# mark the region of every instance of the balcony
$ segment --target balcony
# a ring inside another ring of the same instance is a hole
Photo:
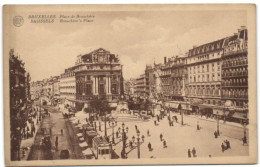
[[[232,51],[226,51],[224,52],[224,56],[227,56],[237,54],[241,54],[246,53],[246,55],[248,51],[247,47],[243,49],[239,49]]]

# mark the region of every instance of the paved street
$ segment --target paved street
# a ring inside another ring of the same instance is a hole
[[[52,150],[51,149],[52,155],[45,156],[47,155],[45,153],[44,155],[44,150],[40,146],[41,140],[44,136],[43,134],[39,133],[37,133],[31,155],[28,159],[30,160],[34,160],[55,159],[60,159],[60,151],[63,150],[68,149],[70,153],[70,159],[83,159],[84,157],[82,154],[81,149],[78,144],[78,140],[74,131],[67,120],[63,118],[61,112],[57,110],[52,107],[46,107],[49,109],[50,113],[50,117],[46,116],[48,117],[43,118],[42,124],[40,129],[46,129],[47,132],[50,129],[51,136]],[[55,149],[55,144],[56,136],[58,136],[58,150]],[[63,129],[63,134],[61,134],[61,129]]]
[[[143,134],[145,137],[144,143],[141,144],[141,158],[159,158],[182,157],[188,157],[187,151],[195,147],[198,157],[209,157],[210,154],[212,158],[213,157],[226,156],[237,156],[239,155],[243,156],[248,155],[248,146],[243,146],[240,137],[242,138],[243,134],[243,129],[234,126],[224,125],[220,125],[221,134],[219,138],[215,139],[213,134],[216,129],[216,122],[200,120],[200,124],[202,127],[202,129],[198,131],[196,130],[197,120],[198,119],[186,116],[185,115],[184,120],[186,125],[183,126],[179,123],[174,122],[174,126],[172,127],[169,126],[168,121],[166,117],[160,121],[158,126],[154,126],[153,120],[146,122],[125,122],[125,127],[129,128],[127,143],[131,140],[133,136],[137,137],[135,129],[136,124],[141,133],[140,138]],[[225,139],[230,140],[231,148],[222,153],[221,148],[222,143]],[[116,140],[117,145],[112,148],[120,155],[122,148],[122,144],[121,137]],[[126,152],[128,152],[128,158],[137,158],[137,149],[131,150],[127,147]],[[163,148],[163,143],[159,137],[162,132],[163,138],[167,143],[167,148]],[[153,150],[152,152],[148,152],[148,143],[151,142]],[[122,128],[120,121],[118,122],[118,125],[115,129],[115,133],[119,126]],[[107,134],[112,135],[112,129],[110,127]],[[147,130],[149,129],[151,136],[147,138]],[[178,118],[178,122],[180,122],[181,118],[179,114],[176,114]]]

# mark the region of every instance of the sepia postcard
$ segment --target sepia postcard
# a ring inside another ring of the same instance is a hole
[[[3,5],[4,86],[5,164],[9,166],[41,166],[102,165],[163,165],[186,164],[258,164],[256,82],[256,6],[252,4],[220,4],[176,5],[172,4],[158,5],[146,5]]]

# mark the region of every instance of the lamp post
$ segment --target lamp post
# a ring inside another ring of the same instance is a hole
[[[126,137],[125,130],[124,129],[125,125],[126,124],[122,123],[122,139],[123,143],[122,154],[124,159],[125,157],[125,153],[126,141]]]
[[[140,134],[140,131],[138,129],[137,134],[137,144],[138,148],[137,151],[138,159],[140,159],[140,136],[139,138]]]
[[[107,137],[107,133],[106,120],[106,116],[107,112],[105,110],[105,137]]]
[[[114,131],[114,127],[117,126],[117,123],[113,118],[109,124],[110,127],[112,127],[112,143],[115,144]]]
[[[246,122],[243,123],[244,132],[244,136],[245,144],[247,143],[246,136]]]
[[[220,135],[219,128],[219,116],[217,111],[217,131],[218,137]]]

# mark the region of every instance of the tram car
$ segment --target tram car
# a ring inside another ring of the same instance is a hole
[[[92,150],[96,159],[112,159],[112,155],[111,153],[112,149],[112,145],[109,144],[106,139],[100,136],[97,136],[93,138],[93,143]]]

